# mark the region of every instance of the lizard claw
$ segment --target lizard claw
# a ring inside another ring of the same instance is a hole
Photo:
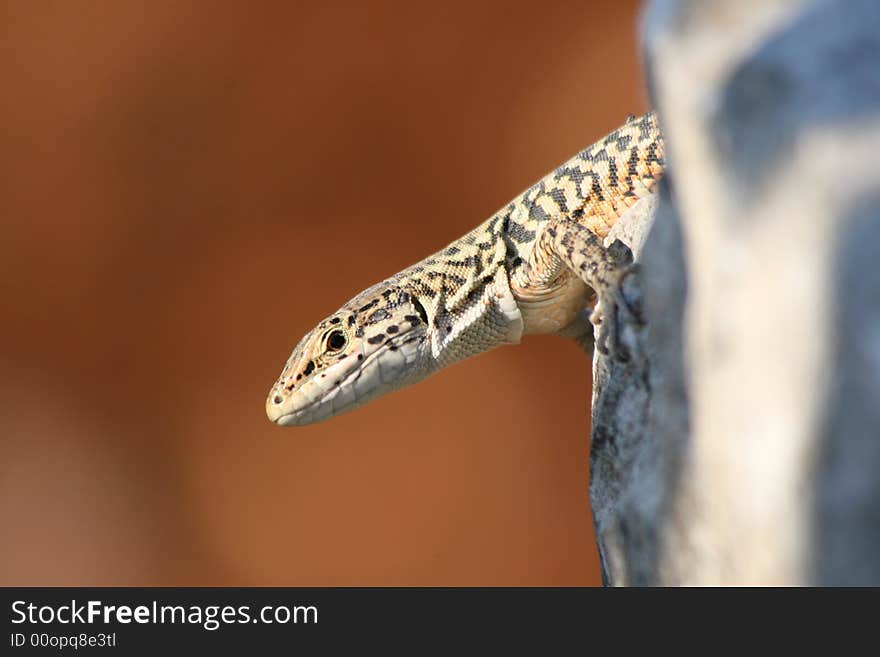
[[[605,297],[599,299],[590,317],[591,322],[597,330],[596,341],[596,347],[599,352],[621,362],[628,362],[631,357],[630,349],[625,345],[622,334],[622,329],[628,325],[642,327],[645,323],[638,300],[630,300],[624,293],[623,287],[627,277],[638,273],[637,265],[632,265],[622,272],[618,283],[610,287]]]
[[[595,342],[596,348],[602,355],[607,356],[621,362],[626,362],[630,360],[629,350],[622,341],[620,329],[621,322],[618,313],[620,307],[616,302],[600,301],[591,316],[591,321],[597,329],[597,333]]]

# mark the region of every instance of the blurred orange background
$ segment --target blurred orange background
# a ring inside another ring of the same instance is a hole
[[[3,304],[0,326],[0,527],[0,585],[586,585],[600,583],[588,501],[589,362],[574,345],[543,336],[467,361],[417,386],[325,423],[302,428],[276,428],[264,416],[264,397],[301,334],[360,290],[425,256],[467,231],[540,176],[646,106],[636,36],[636,2],[271,3],[166,1],[123,3],[108,1],[80,3],[5,3],[0,12],[0,75],[6,87],[0,110]]]

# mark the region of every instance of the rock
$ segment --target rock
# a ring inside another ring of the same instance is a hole
[[[629,230],[641,272],[625,292],[641,300],[647,325],[628,327],[625,337],[637,357],[625,363],[595,358],[591,495],[605,581],[614,585],[637,584],[880,584],[880,326],[880,168],[876,164],[880,134],[880,4],[866,0],[848,3],[844,12],[835,2],[692,2],[666,0],[650,5],[644,32],[651,89],[667,141],[669,169],[650,231],[639,249],[639,230]],[[647,215],[636,222],[648,231]]]

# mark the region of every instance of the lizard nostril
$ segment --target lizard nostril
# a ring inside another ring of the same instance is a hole
[[[281,404],[283,400],[282,396],[276,394],[273,399],[273,402],[276,404]]]

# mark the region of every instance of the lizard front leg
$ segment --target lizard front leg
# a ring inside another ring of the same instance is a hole
[[[604,354],[610,353],[621,361],[629,358],[628,351],[621,341],[620,326],[622,322],[642,323],[638,313],[626,300],[621,290],[623,279],[634,270],[632,254],[629,248],[617,239],[606,248],[601,238],[584,225],[568,217],[551,218],[546,224],[537,239],[525,268],[526,285],[531,288],[550,285],[556,280],[570,272],[593,290],[597,299],[593,312],[589,316],[590,323],[599,328],[595,343],[597,349]],[[577,317],[573,323],[584,323],[582,317]],[[574,329],[570,328],[560,334],[571,333]]]

